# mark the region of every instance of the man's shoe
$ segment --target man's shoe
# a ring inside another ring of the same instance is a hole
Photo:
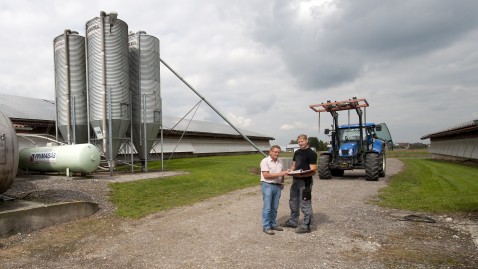
[[[305,233],[310,233],[311,231],[311,230],[307,228],[300,227],[296,229],[295,232],[300,234]]]
[[[265,233],[269,235],[274,235],[275,234],[273,230],[272,229],[268,229],[264,228],[263,231]]]
[[[281,227],[283,227],[296,228],[297,226],[292,224],[288,221],[285,222],[280,224]]]
[[[275,226],[270,229],[272,230],[279,231],[283,231],[283,229],[281,227]]]

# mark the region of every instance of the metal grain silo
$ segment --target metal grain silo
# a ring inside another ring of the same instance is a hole
[[[86,143],[88,139],[87,104],[86,83],[85,38],[77,33],[66,29],[63,34],[56,37],[53,42],[54,48],[55,84],[57,126],[64,140],[69,144]]]
[[[10,188],[17,173],[18,168],[19,156],[17,137],[16,133],[10,120],[7,116],[0,112],[0,194],[3,193]]]
[[[147,160],[148,155],[157,138],[158,133],[161,127],[161,106],[160,83],[160,68],[159,39],[153,36],[145,34],[146,32],[141,31],[136,33],[130,33],[129,40],[130,85],[132,97],[133,142],[136,149],[141,160]]]
[[[90,126],[94,129],[95,136],[92,140],[97,144],[101,144],[102,149],[106,157],[111,161],[116,157],[121,144],[125,138],[127,130],[130,125],[130,102],[129,79],[128,46],[128,25],[124,22],[118,19],[116,13],[112,13],[108,14],[101,12],[100,16],[90,20],[86,24],[87,58],[88,89],[89,117]]]

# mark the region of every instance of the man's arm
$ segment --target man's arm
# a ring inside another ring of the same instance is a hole
[[[296,166],[296,162],[294,161],[293,161],[289,170],[292,171],[294,171]]]
[[[277,179],[278,177],[285,176],[287,173],[287,171],[282,171],[278,173],[269,173],[269,171],[262,171],[262,173],[265,179]]]
[[[300,178],[305,177],[309,177],[315,175],[317,170],[317,165],[315,164],[310,164],[309,167],[310,165],[310,170],[306,173],[295,174],[294,177]]]

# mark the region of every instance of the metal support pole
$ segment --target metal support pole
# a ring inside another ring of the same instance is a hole
[[[76,122],[75,105],[75,96],[72,96],[71,110],[72,122],[72,144],[76,144]]]
[[[59,100],[57,96],[55,99],[55,116],[56,120],[55,121],[55,129],[56,127],[55,134],[55,138],[58,142],[59,140],[58,117],[58,100]]]
[[[107,91],[108,101],[108,144],[109,150],[108,148],[109,154],[109,166],[110,176],[112,176],[113,172],[113,166],[114,160],[113,162],[112,141],[112,111],[111,92],[111,86],[108,92]]]
[[[146,94],[143,94],[143,137],[144,141],[143,144],[144,162],[144,171],[147,172],[148,172],[148,163],[147,165],[148,160],[148,156],[147,150],[148,152],[147,135],[147,128],[146,123],[147,119],[146,108],[147,101],[146,100]]]
[[[89,75],[88,56],[88,36],[86,33],[85,38],[85,53],[86,71],[86,100],[87,126],[87,139],[88,143],[91,143],[90,124],[90,108],[89,103],[90,105],[89,94]],[[87,26],[85,26],[85,31],[87,34]]]
[[[160,62],[162,63],[175,75],[184,83],[197,95],[207,104],[220,116],[237,132],[247,141],[260,153],[265,157],[269,156],[262,151],[245,135],[241,132],[225,117],[201,95],[188,83],[178,74],[165,62],[160,57]]]
[[[133,110],[132,106],[129,106],[130,110],[130,145],[131,163],[131,173],[135,172],[134,171],[134,162],[133,145],[133,117],[132,112],[133,114]],[[133,95],[131,91],[130,93],[130,97],[131,103],[133,99]]]
[[[71,144],[71,113],[70,115],[71,109],[71,105],[70,101],[71,97],[70,98],[71,92],[70,64],[69,49],[69,37],[68,37],[71,32],[71,31],[67,29],[64,31],[65,53],[65,63],[66,83],[65,81],[66,87],[66,97],[65,97],[67,104],[66,103],[67,115],[67,140],[68,144]]]
[[[106,113],[107,113],[106,109],[107,99],[106,70],[106,65],[105,42],[104,22],[106,14],[106,13],[102,11],[101,13],[100,11],[100,22],[101,44],[101,49],[102,67],[101,74],[102,79],[102,83],[103,105],[103,118],[102,122],[103,142],[103,152],[107,152],[107,143],[106,139],[107,135],[105,132],[106,132],[107,124]]]

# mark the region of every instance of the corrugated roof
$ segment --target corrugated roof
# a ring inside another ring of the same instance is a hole
[[[2,94],[0,94],[0,110],[6,115],[11,118],[29,119],[44,120],[48,120],[55,121],[55,105],[54,101],[34,98],[24,97]]]
[[[422,140],[434,137],[446,136],[452,134],[454,134],[476,129],[478,128],[478,119],[474,120],[472,120],[455,126],[444,130],[429,134],[425,135],[426,136],[421,137]]]
[[[14,118],[36,120],[42,120],[55,121],[55,105],[54,101],[25,97],[2,94],[0,94],[0,111],[1,111],[10,118]],[[180,122],[180,118],[175,117],[163,116],[163,130],[169,130],[174,127],[175,131],[182,132],[184,131],[208,134],[239,135],[231,126],[225,124],[205,121],[184,119]],[[267,138],[271,140],[275,138],[259,133],[237,128],[245,135],[254,137]]]

